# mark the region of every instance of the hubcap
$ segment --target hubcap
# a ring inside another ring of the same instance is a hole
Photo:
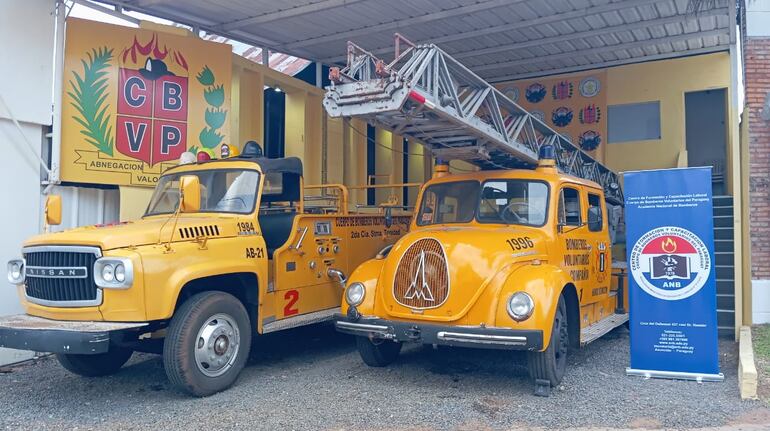
[[[217,377],[227,372],[236,360],[240,343],[240,334],[237,325],[232,317],[223,313],[219,313],[210,317],[199,330],[195,347],[195,358],[198,369],[205,375],[209,377]]]

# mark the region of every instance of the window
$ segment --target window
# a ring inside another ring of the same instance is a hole
[[[145,216],[174,213],[179,205],[179,181],[182,176],[193,175],[199,178],[201,193],[200,212],[224,212],[246,214],[253,212],[255,205],[259,180],[259,172],[250,170],[223,169],[219,170],[208,170],[181,172],[161,176],[156,187],[147,210]]]
[[[588,193],[588,208],[589,212],[597,208],[600,219],[600,223],[598,228],[592,227],[589,223],[589,230],[597,232],[603,230],[604,224],[604,216],[601,205],[601,198],[599,195]],[[590,216],[589,219],[590,222]]]
[[[660,116],[660,101],[618,105],[612,105],[608,106],[608,143],[610,144],[644,140],[656,140],[661,139]]]
[[[479,183],[475,181],[462,181],[430,185],[423,194],[417,221],[417,225],[424,225],[448,223],[459,223],[468,222],[473,219],[478,201]]]
[[[560,193],[559,202],[558,219],[560,225],[571,226],[579,226],[582,224],[580,202],[580,195],[578,190],[573,188],[563,188]]]
[[[541,226],[545,224],[547,211],[548,193],[548,187],[545,183],[537,181],[515,180],[494,180],[483,183],[481,198],[479,205],[477,218],[479,222],[529,225],[534,226]]]

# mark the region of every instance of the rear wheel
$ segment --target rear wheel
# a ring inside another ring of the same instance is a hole
[[[196,396],[207,396],[225,389],[232,385],[246,364],[251,344],[251,329],[250,320],[242,303],[232,295],[222,292],[203,292],[193,296],[182,305],[173,317],[164,343],[163,360],[166,373],[172,384]]]
[[[384,367],[394,362],[397,358],[402,347],[402,343],[379,339],[371,340],[368,337],[356,336],[356,342],[359,353],[362,359],[368,366],[375,367]]]
[[[540,381],[548,381],[552,387],[558,385],[563,378],[566,368],[566,361],[569,344],[569,340],[566,304],[563,296],[560,296],[558,303],[548,348],[544,351],[540,352],[532,352],[528,353],[528,365],[530,377],[537,383]]]
[[[121,347],[111,346],[108,352],[93,355],[75,354],[56,354],[56,358],[64,368],[71,372],[82,376],[91,377],[105,376],[116,373],[128,360],[134,352],[130,349]]]

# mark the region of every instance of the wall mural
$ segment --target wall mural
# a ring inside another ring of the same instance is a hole
[[[504,94],[569,140],[600,161],[604,161],[604,146],[606,142],[607,128],[605,115],[606,111],[606,71],[592,72],[509,82],[496,85]]]
[[[67,20],[62,115],[61,179],[65,181],[102,184],[153,186],[162,171],[176,164],[182,153],[205,151],[212,155],[219,154],[220,147],[228,141],[231,70],[231,49],[229,45],[207,42],[195,37],[117,26],[73,18]]]

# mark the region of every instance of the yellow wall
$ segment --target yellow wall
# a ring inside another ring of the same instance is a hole
[[[605,163],[613,170],[620,171],[686,166],[685,114],[684,109],[685,92],[722,88],[727,88],[727,100],[730,101],[730,58],[727,52],[614,67],[607,70],[607,105],[660,101],[661,117],[661,140],[636,141],[606,145]],[[727,154],[731,154],[730,147],[736,139],[728,126],[728,145]],[[733,121],[735,113],[730,110],[728,114],[729,121]],[[728,155],[727,166],[731,163]]]

